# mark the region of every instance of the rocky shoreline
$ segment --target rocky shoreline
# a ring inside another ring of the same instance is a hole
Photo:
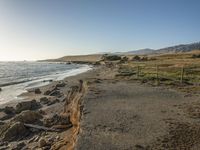
[[[95,69],[75,76],[69,77],[61,81],[55,82],[43,87],[31,89],[26,93],[21,96],[25,98],[25,100],[0,108],[0,149],[13,149],[17,150],[28,149],[50,149],[54,150],[59,149],[73,149],[76,140],[76,136],[79,132],[79,122],[81,114],[81,100],[85,93],[87,84],[81,79],[85,76],[92,75],[95,71]]]

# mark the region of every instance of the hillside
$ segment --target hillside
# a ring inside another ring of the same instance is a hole
[[[198,43],[187,44],[183,44],[169,47],[160,49],[155,51],[157,53],[174,53],[189,52],[195,50],[200,50],[200,42],[196,42]]]

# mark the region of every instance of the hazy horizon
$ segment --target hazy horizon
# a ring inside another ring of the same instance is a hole
[[[200,4],[200,1],[196,0],[170,0],[166,1],[154,0],[150,1],[142,0],[103,0],[99,1],[89,0],[81,1],[83,0],[36,0],[32,1],[28,0],[0,0],[0,61],[39,60],[43,59],[58,58],[67,55],[82,55],[106,52],[120,52],[148,48],[157,49],[174,45],[191,43],[200,41],[199,28],[200,24],[198,8]]]

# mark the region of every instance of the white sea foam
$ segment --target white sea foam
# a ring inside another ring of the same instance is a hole
[[[65,63],[66,67],[65,69],[65,66],[61,66],[61,68],[53,69],[51,68],[55,65],[50,64],[52,65],[50,70],[54,70],[53,71],[49,71],[45,73],[37,74],[33,72],[31,77],[27,78],[26,76],[24,79],[22,78],[23,74],[20,76],[20,80],[23,81],[16,84],[11,84],[11,86],[8,82],[8,86],[4,86],[3,85],[2,90],[0,93],[0,104],[4,104],[8,102],[13,101],[19,100],[22,98],[18,97],[21,93],[27,92],[27,89],[35,87],[38,87],[46,85],[50,83],[49,81],[51,80],[56,81],[62,80],[67,77],[76,75],[87,71],[91,69],[92,69],[92,67],[88,65],[74,65],[74,64],[70,66],[69,64],[68,67]],[[8,78],[16,78],[16,82],[17,80],[17,78],[15,77],[11,77],[11,76]],[[59,65],[58,63],[57,65],[56,63],[55,67],[58,67]],[[37,68],[35,68],[33,69],[37,71]],[[4,83],[5,81],[5,76],[4,78]],[[61,65],[63,65],[64,64],[60,64]],[[31,70],[31,68],[28,69]],[[1,74],[3,74],[2,71]]]

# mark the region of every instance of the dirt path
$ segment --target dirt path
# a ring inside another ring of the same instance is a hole
[[[200,116],[200,103],[196,102],[195,99],[187,98],[182,94],[172,90],[168,90],[161,88],[144,86],[130,81],[117,81],[113,79],[103,80],[100,79],[90,83],[87,94],[84,99],[84,106],[81,124],[81,130],[76,147],[77,150],[128,150],[137,149],[135,150],[152,149],[198,149],[200,142],[200,127],[198,121],[198,116]]]

